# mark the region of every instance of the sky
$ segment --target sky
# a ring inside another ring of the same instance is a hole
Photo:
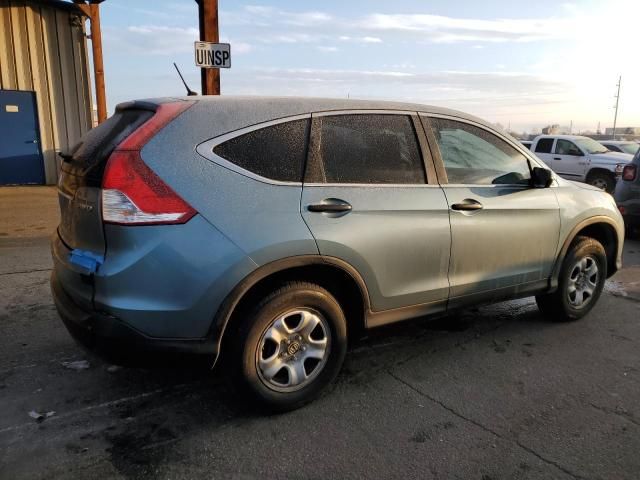
[[[612,126],[617,78],[622,76],[618,126],[640,126],[640,0],[577,1],[564,3],[555,1],[436,0],[302,1],[219,0],[219,24],[221,41],[231,43],[232,68],[221,72],[222,95],[293,95],[409,101],[447,107],[468,112],[516,131],[534,133],[547,124],[573,125],[574,132]],[[200,73],[194,62],[194,41],[198,39],[197,6],[195,0],[108,0],[101,4],[101,12],[108,108],[111,113],[119,102],[145,97],[183,95],[185,91],[173,67],[175,60],[192,89],[200,92]]]

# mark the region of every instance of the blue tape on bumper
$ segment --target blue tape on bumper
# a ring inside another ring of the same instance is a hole
[[[69,259],[71,263],[84,269],[87,270],[87,273],[96,273],[99,267],[104,261],[104,256],[97,254],[93,252],[75,249],[69,254]]]

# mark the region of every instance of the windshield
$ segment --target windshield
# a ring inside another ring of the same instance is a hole
[[[628,154],[634,155],[640,148],[640,144],[632,142],[629,143],[619,144],[619,148],[625,153],[630,153]]]
[[[574,143],[575,143],[584,151],[589,154],[605,153],[609,150],[604,146],[598,142],[592,139],[583,137],[573,139]]]

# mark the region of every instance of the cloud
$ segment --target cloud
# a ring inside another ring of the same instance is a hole
[[[261,4],[242,6],[227,1],[220,12],[220,26],[232,45],[232,55],[248,54],[247,62],[234,63],[234,69],[223,73],[224,93],[311,95],[400,99],[451,106],[489,117],[542,118],[543,123],[555,118],[563,122],[580,117],[596,122],[611,117],[611,100],[618,74],[623,75],[621,116],[624,123],[637,123],[640,100],[640,69],[621,45],[634,45],[637,37],[637,16],[630,13],[640,12],[638,0],[611,0],[588,6],[574,0],[561,1],[552,17],[530,16],[523,18],[480,18],[386,11],[381,13],[370,8],[354,13],[339,13],[353,10],[333,7],[325,12],[316,4],[297,2],[294,9]],[[175,1],[156,13],[146,4],[147,11],[132,5],[141,20],[131,27],[112,27],[103,24],[106,53],[126,64],[127,56],[140,62],[143,54],[190,57],[198,35],[195,1]],[[317,57],[328,64],[345,67],[357,64],[364,71],[284,68],[290,66],[315,66]],[[394,47],[392,58],[368,55],[383,45]],[[437,60],[415,52],[428,43],[429,53],[441,52]],[[269,57],[269,65],[283,67],[275,70],[246,68],[263,63]],[[138,1],[110,0],[116,9]],[[512,65],[520,65],[525,72],[508,72]],[[484,68],[497,71],[471,72],[464,69]],[[416,9],[428,13],[431,7],[425,6]],[[199,72],[194,69],[193,78],[198,82]],[[141,96],[148,95],[146,83]],[[510,47],[490,49],[503,44]],[[158,64],[157,58],[147,65]],[[517,44],[532,44],[527,48]]]
[[[576,15],[567,15],[563,18],[504,18],[490,19],[464,18],[427,14],[398,14],[376,13],[357,16],[353,18],[339,17],[320,11],[309,11],[295,12],[262,5],[247,5],[237,10],[221,11],[221,24],[228,26],[249,27],[248,35],[254,36],[253,40],[269,43],[320,42],[330,37],[337,38],[341,41],[368,44],[382,43],[381,33],[420,42],[444,43],[481,42],[529,42],[554,39],[567,38],[577,35],[582,31]]]
[[[165,5],[163,9],[154,9],[131,5],[131,2],[120,3],[114,0],[110,0],[107,8],[114,8],[122,11],[126,11],[128,15],[135,14],[153,18],[156,21],[160,20],[167,21],[182,21],[197,15],[197,5],[188,3],[170,3]]]
[[[286,24],[298,26],[317,26],[329,22],[332,18],[332,16],[322,12],[310,12],[296,13],[278,12],[285,17],[283,21]]]
[[[197,28],[191,27],[174,27],[159,25],[136,25],[123,28],[109,28],[105,33],[111,49],[115,45],[118,50],[130,51],[136,53],[142,53],[158,55],[164,55],[185,52],[193,50],[193,42],[199,39],[199,32]]]
[[[319,51],[327,53],[336,52],[339,50],[337,47],[333,46],[320,46],[316,47]]]
[[[262,27],[278,25],[286,25],[298,27],[316,27],[324,25],[333,20],[333,18],[330,14],[318,11],[294,12],[278,9],[270,6],[252,5],[248,5],[238,10],[233,11],[223,10],[220,11],[220,16],[226,25],[233,25],[256,26]]]
[[[494,19],[490,20],[469,18],[457,18],[439,15],[421,14],[381,14],[377,13],[366,16],[358,22],[359,28],[364,29],[393,32],[415,33],[425,35],[424,39],[439,43],[472,42],[482,41],[489,42],[505,42],[509,41],[526,42],[562,38],[575,30],[574,22],[569,19],[540,18],[518,19]]]
[[[317,43],[328,40],[329,36],[315,34],[291,32],[292,33],[270,34],[263,35],[258,39],[261,43],[270,44],[277,44],[282,43],[286,44],[305,43]]]
[[[104,27],[105,42],[108,42],[110,51],[126,52],[134,54],[169,55],[193,52],[193,43],[199,39],[199,30],[194,27],[175,27],[160,25],[134,25],[123,28]],[[243,41],[232,41],[227,37],[223,37],[220,42],[232,44],[232,54],[245,54],[253,50],[253,45]]]
[[[423,73],[389,70],[354,70],[332,69],[278,68],[263,68],[254,72],[248,78],[265,80],[296,87],[302,94],[313,95],[313,92],[308,93],[308,83],[329,85],[340,88],[349,87],[362,91],[389,90],[389,97],[397,98],[408,93],[413,97],[417,91],[424,95],[422,99],[435,98],[445,99],[453,93],[464,93],[465,97],[472,98],[478,94],[491,94],[500,98],[511,95],[520,96],[522,100],[543,95],[552,95],[562,92],[566,86],[563,82],[552,81],[540,76],[525,73],[446,71]],[[408,88],[391,89],[394,85]],[[275,84],[270,87],[275,87],[277,92],[278,88]]]
[[[519,118],[527,124],[545,122],[572,100],[566,99],[567,84],[527,73],[448,71],[418,73],[394,70],[389,65],[389,69],[369,70],[286,68],[237,69],[224,74],[223,87],[225,94],[256,95],[278,95],[356,98],[403,101],[448,107],[472,113],[484,118],[511,121],[515,127]]]
[[[382,43],[382,39],[377,37],[369,36],[360,36],[354,37],[347,35],[341,35],[337,37],[340,42],[351,42],[369,44]]]

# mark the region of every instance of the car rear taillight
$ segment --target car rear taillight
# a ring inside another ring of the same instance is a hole
[[[154,115],[117,146],[108,159],[102,182],[102,216],[105,223],[132,225],[171,224],[185,223],[195,215],[196,211],[188,204],[144,163],[140,154],[142,147],[162,128],[193,104],[192,101],[160,104]]]
[[[636,178],[637,170],[637,166],[634,164],[629,164],[625,166],[624,167],[622,174],[622,179],[626,181],[634,181]]]

